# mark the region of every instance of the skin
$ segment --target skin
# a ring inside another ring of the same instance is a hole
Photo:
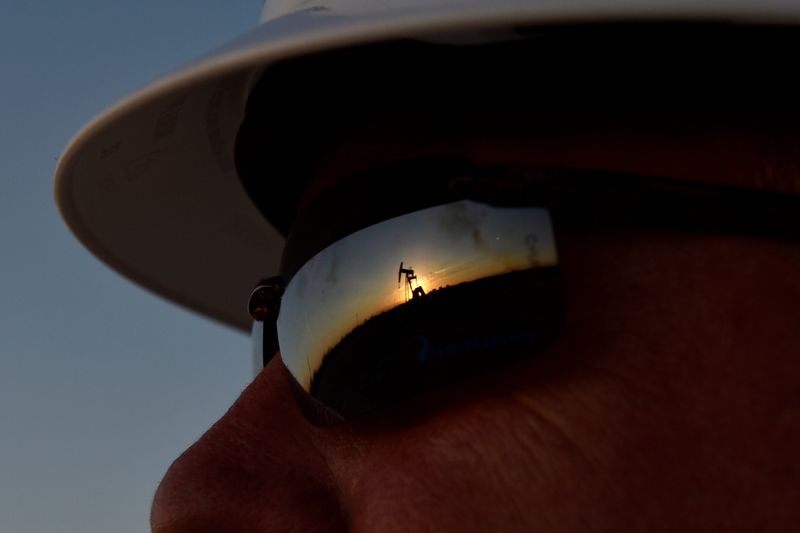
[[[313,425],[300,412],[279,356],[262,371],[222,419],[172,465],[158,489],[152,509],[152,526],[155,533],[287,531],[318,532],[430,532],[790,531],[800,522],[800,466],[796,456],[800,445],[800,330],[797,326],[800,295],[800,246],[793,242],[747,236],[656,232],[630,228],[613,232],[559,234],[558,250],[566,284],[566,323],[564,335],[545,353],[472,380],[425,394],[396,413],[365,418],[326,428]],[[558,147],[496,139],[458,147],[480,160],[561,163],[643,171],[667,168],[676,177],[709,176],[724,182],[767,179],[766,169],[793,162],[764,160],[764,153],[745,150],[700,165],[674,143],[668,151],[661,140],[641,135],[633,158],[630,145],[615,152],[607,139]],[[353,155],[376,137],[371,135],[344,143],[321,169],[311,191],[352,170]],[[367,151],[371,157],[392,157],[392,143]],[[796,181],[791,169],[780,178],[789,190]],[[754,165],[746,176],[741,167],[750,159]],[[692,138],[678,144],[692,147]]]

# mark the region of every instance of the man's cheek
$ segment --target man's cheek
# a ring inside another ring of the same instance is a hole
[[[473,531],[534,531],[558,524],[558,531],[586,531],[587,525],[607,527],[619,523],[628,500],[615,486],[614,449],[610,450],[606,409],[614,408],[615,401],[597,402],[598,391],[585,386],[564,393],[518,392],[503,396],[490,396],[431,418],[401,432],[374,433],[360,439],[357,449],[335,454],[334,474],[340,486],[353,523],[363,525],[366,530],[391,530],[392,524],[403,523],[409,526],[419,519],[418,529],[423,530],[440,521],[439,531],[455,523],[463,523]]]

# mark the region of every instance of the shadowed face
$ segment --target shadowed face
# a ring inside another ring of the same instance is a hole
[[[472,379],[427,392],[397,409],[322,428],[310,423],[300,411],[281,357],[272,360],[222,419],[172,465],[158,489],[151,517],[156,533],[220,531],[386,532],[425,531],[790,531],[800,520],[800,473],[795,454],[800,445],[800,332],[797,305],[800,295],[800,244],[776,238],[647,230],[633,227],[588,233],[576,230],[558,234],[557,243],[564,290],[564,333],[542,354]],[[453,144],[451,155],[468,156],[478,161],[577,166],[753,186],[764,184],[791,190],[800,179],[794,155],[769,154],[760,138],[699,133],[672,138],[642,132],[623,141],[614,135],[543,143],[527,139],[487,139]],[[348,139],[320,168],[311,195],[370,159],[391,158],[410,149],[395,142],[377,144],[374,137]],[[430,146],[419,138],[418,152]]]

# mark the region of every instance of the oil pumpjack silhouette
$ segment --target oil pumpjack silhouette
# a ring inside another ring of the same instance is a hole
[[[401,282],[402,275],[405,274],[405,298],[407,302],[410,298],[415,299],[425,296],[425,290],[417,283],[416,287],[413,286],[412,281],[416,281],[417,278],[412,267],[404,268],[403,263],[401,261],[398,273],[398,287]]]

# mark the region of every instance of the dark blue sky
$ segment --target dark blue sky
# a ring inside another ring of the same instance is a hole
[[[258,24],[261,0],[222,2],[195,0],[116,2],[96,0],[60,1],[3,0],[0,17],[0,295],[0,532],[147,532],[149,505],[158,480],[171,461],[221,415],[251,378],[249,338],[178,308],[144,291],[108,269],[81,247],[61,221],[53,201],[52,175],[58,156],[74,133],[95,114],[133,90]]]

